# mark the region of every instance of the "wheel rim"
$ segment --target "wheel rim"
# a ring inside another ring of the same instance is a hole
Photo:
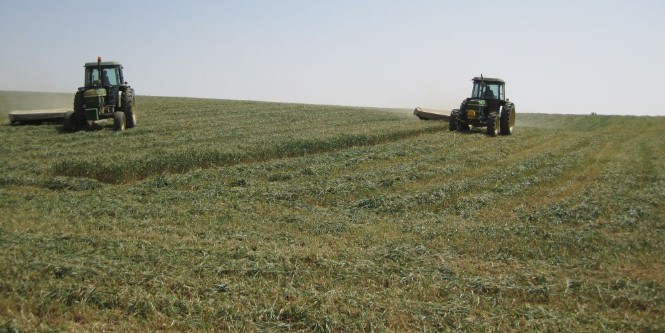
[[[514,107],[511,111],[510,123],[511,133],[516,121],[516,113]]]
[[[493,129],[495,137],[497,135],[498,135],[500,128],[500,122],[499,117],[495,117],[494,125],[494,129]]]
[[[126,122],[127,120],[123,112],[117,112],[114,116],[114,129],[117,131],[124,131],[126,127]]]

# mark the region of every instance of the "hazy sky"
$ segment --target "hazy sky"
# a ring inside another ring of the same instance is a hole
[[[481,75],[506,79],[508,96],[521,112],[665,115],[665,88],[658,85],[665,75],[665,0],[486,1],[256,0],[220,1],[60,1],[0,0],[0,90],[74,92],[83,82],[83,63],[96,60],[97,56],[123,63],[127,80],[140,95],[179,96],[404,108],[419,106],[444,109],[454,108],[470,93],[472,77]]]

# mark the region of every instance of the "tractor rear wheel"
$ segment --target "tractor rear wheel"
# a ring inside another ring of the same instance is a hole
[[[131,87],[127,87],[125,91],[122,93],[121,100],[121,107],[125,117],[126,121],[126,128],[134,128],[136,125],[136,111],[135,107],[136,105],[135,100],[134,91]]]
[[[125,118],[127,122],[127,128],[132,128],[136,127],[136,98],[134,95],[134,91],[131,87],[127,87],[123,93],[120,99],[121,107],[122,105],[122,110],[125,114]]]
[[[514,103],[507,103],[502,109],[500,117],[500,131],[502,135],[510,135],[513,133],[515,124],[515,117],[516,119]]]
[[[125,113],[118,111],[114,113],[114,130],[117,131],[123,131],[126,127],[126,122]]]
[[[73,118],[74,113],[73,111],[69,111],[65,113],[63,117],[63,127],[64,131],[69,132],[73,132],[74,130],[73,121],[72,117]]]
[[[85,126],[85,120],[83,115],[79,112],[71,111],[67,111],[63,116],[63,127],[64,131],[68,132],[72,132],[80,130]]]
[[[76,92],[74,99],[73,111],[76,112],[83,112],[84,97],[83,93],[84,92],[79,90],[79,91]]]
[[[494,112],[491,112],[488,116],[487,130],[487,134],[491,136],[497,136],[499,132],[500,126],[500,121],[498,113]]]
[[[75,131],[79,130],[85,126],[86,120],[84,113],[84,91],[77,91],[74,98],[73,109],[73,114],[70,114],[68,128],[70,129],[65,128],[65,130],[70,131]]]
[[[458,119],[459,111],[458,109],[453,109],[451,112],[449,119],[449,129],[450,131],[454,131],[457,130],[457,123]]]

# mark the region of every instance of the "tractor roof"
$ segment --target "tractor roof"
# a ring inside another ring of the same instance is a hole
[[[104,62],[100,62],[99,65],[104,66],[121,66],[121,64],[117,62],[111,61],[102,61]],[[84,67],[94,67],[98,66],[98,62],[88,62],[87,64],[86,62]]]
[[[478,82],[482,80],[482,81],[487,82],[505,83],[505,81],[501,79],[497,78],[482,77],[474,77],[473,80],[474,82]]]

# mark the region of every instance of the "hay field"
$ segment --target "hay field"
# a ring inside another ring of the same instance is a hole
[[[515,135],[490,138],[483,134],[448,132],[446,123],[419,121],[406,111],[333,106],[138,96],[138,128],[116,134],[109,121],[87,131],[65,134],[57,124],[8,126],[7,113],[13,108],[31,108],[55,96],[0,91],[0,331],[232,331],[409,332],[462,331],[479,332],[566,331],[653,332],[665,330],[665,117],[641,117],[519,114]],[[56,99],[49,107],[68,107]]]

